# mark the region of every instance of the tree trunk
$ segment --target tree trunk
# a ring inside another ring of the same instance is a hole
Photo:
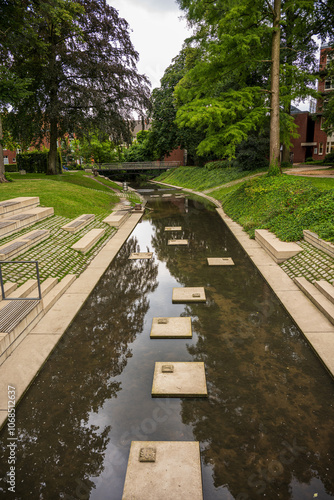
[[[51,46],[50,53],[50,103],[49,114],[50,136],[50,145],[48,161],[47,175],[57,175],[57,150],[58,128],[58,123],[57,110],[58,106],[57,97],[58,99],[57,90],[56,57],[56,45],[54,36],[54,30],[51,26],[50,42]]]
[[[3,136],[2,129],[2,125],[1,114],[0,117],[0,183],[8,182],[7,181],[5,177],[5,170],[3,154],[3,149],[2,142]]]
[[[270,126],[270,165],[269,170],[279,167],[281,172],[280,163],[280,141],[279,92],[280,57],[280,27],[281,5],[281,0],[274,0],[273,28],[272,43],[272,56],[271,79],[271,103]]]

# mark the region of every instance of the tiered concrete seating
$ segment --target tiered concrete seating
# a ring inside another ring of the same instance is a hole
[[[33,208],[38,206],[40,202],[39,197],[19,197],[11,199],[0,202],[0,218],[10,214],[17,214],[29,208]]]
[[[50,236],[50,232],[47,230],[36,230],[28,233],[15,239],[0,247],[0,260],[10,260],[24,252]]]
[[[25,227],[35,224],[37,222],[53,215],[54,211],[53,207],[34,207],[19,213],[11,214],[4,217],[0,220],[0,237],[7,236],[20,230]]]
[[[103,235],[105,233],[105,229],[92,229],[71,247],[73,249],[84,254],[88,252],[94,245]]]
[[[4,288],[5,296],[6,297],[14,291],[16,290],[17,286],[17,284],[16,283],[8,282],[4,284]],[[1,302],[3,298],[1,292],[0,295],[0,302]]]
[[[74,233],[78,231],[84,227],[88,224],[93,220],[94,220],[95,216],[94,214],[84,214],[69,223],[63,226],[62,229],[69,232]]]
[[[255,239],[273,259],[277,263],[281,263],[297,254],[303,250],[298,244],[291,242],[283,242],[277,238],[274,234],[267,230],[255,230]]]
[[[332,243],[322,240],[317,234],[312,232],[308,230],[303,230],[303,232],[304,240],[332,257],[334,257],[334,246]]]
[[[38,295],[37,280],[30,280],[10,294],[8,298],[19,298],[19,300],[11,301],[1,301],[0,306],[0,366],[5,360],[28,334],[36,324],[48,311],[73,282],[77,277],[74,275],[67,275],[60,283],[57,278],[47,278],[41,285],[41,290],[42,300],[35,299]],[[22,300],[28,297],[34,300]]]
[[[329,283],[322,280],[318,281],[314,285],[307,280],[306,278],[302,277],[297,277],[293,279],[298,286],[313,303],[327,318],[334,325],[334,287]]]

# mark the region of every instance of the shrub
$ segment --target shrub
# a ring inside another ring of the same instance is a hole
[[[325,164],[334,163],[334,152],[330,152],[332,153],[327,154],[324,159],[323,162]]]
[[[17,170],[24,170],[28,173],[47,173],[48,155],[48,151],[29,151],[31,152],[22,153],[17,155]],[[57,161],[58,171],[60,171],[61,163],[61,157],[59,153],[57,156]]]
[[[14,164],[10,165],[5,165],[5,170],[6,174],[8,172],[17,172],[18,170],[17,164]]]
[[[312,163],[314,161],[313,157],[308,157],[307,159],[306,157],[305,163]]]

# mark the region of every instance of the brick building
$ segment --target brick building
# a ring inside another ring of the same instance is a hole
[[[295,122],[298,126],[299,138],[291,140],[293,146],[292,150],[293,154],[293,161],[296,163],[305,162],[306,159],[311,157],[315,160],[320,160],[324,159],[325,155],[334,151],[334,134],[328,136],[323,129],[323,114],[322,110],[323,102],[326,98],[326,94],[334,89],[334,79],[327,78],[319,79],[318,86],[318,91],[322,93],[322,98],[317,101],[314,112],[302,112],[296,109],[291,113],[294,117]],[[325,70],[327,66],[334,56],[334,49],[328,45],[324,45],[321,47],[319,67],[320,71]]]

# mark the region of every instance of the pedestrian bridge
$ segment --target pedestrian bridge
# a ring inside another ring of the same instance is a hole
[[[181,161],[154,161],[152,162],[130,162],[116,163],[100,164],[96,164],[96,168],[100,174],[106,174],[109,172],[115,172],[130,171],[139,172],[151,170],[166,170],[177,167],[181,165]]]

